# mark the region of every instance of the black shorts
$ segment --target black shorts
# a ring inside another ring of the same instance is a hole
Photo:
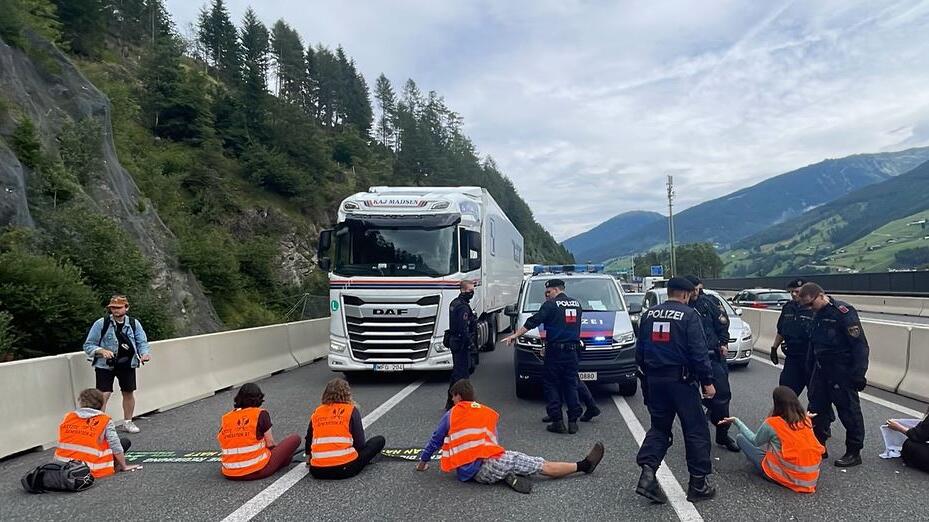
[[[121,391],[135,391],[137,386],[136,381],[136,368],[107,369],[95,368],[96,380],[96,389],[102,392],[112,392],[113,388],[114,378],[118,379]]]

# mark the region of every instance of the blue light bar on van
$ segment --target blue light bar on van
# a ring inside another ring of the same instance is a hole
[[[551,273],[555,274],[562,273],[599,273],[604,271],[605,267],[603,264],[574,264],[572,265],[538,265],[533,268],[533,274]]]

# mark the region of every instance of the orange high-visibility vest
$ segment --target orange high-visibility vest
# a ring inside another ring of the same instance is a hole
[[[350,429],[350,423],[354,407],[351,403],[333,403],[331,404],[323,404],[316,408],[311,417],[312,431],[310,465],[316,467],[329,467],[343,465],[353,461],[359,457],[353,445],[354,441]]]
[[[83,462],[89,467],[94,478],[101,478],[115,473],[113,457],[113,452],[105,438],[105,431],[110,420],[109,416],[103,413],[87,418],[82,418],[75,412],[70,412],[64,418],[59,427],[58,443],[54,456],[55,460],[66,462],[73,460],[78,460]]]
[[[792,429],[784,419],[778,416],[772,416],[765,421],[773,428],[781,443],[781,450],[777,451],[772,447],[766,454],[762,462],[762,466],[767,476],[778,483],[794,491],[801,493],[814,493],[819,475],[821,462],[824,449],[815,436],[811,427],[808,422],[800,429]]]
[[[475,402],[467,401],[460,401],[451,409],[448,433],[444,440],[440,462],[441,471],[449,472],[461,466],[469,464],[479,459],[496,457],[503,454],[505,449],[498,445],[495,433],[499,414],[491,408]]]
[[[269,461],[271,453],[267,447],[264,438],[258,439],[257,435],[258,417],[264,410],[260,408],[253,407],[247,408],[235,409],[225,414],[222,418],[221,429],[216,436],[221,448],[221,467],[223,475],[231,477],[243,476],[263,469]]]

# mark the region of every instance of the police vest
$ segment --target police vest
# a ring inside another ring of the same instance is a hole
[[[765,421],[773,428],[781,443],[781,450],[777,451],[773,448],[766,453],[762,462],[762,466],[767,476],[776,482],[796,492],[803,493],[810,493],[815,492],[824,448],[817,440],[809,423],[806,420],[800,429],[792,429],[784,419],[778,416],[772,416]]]
[[[221,462],[223,475],[231,477],[243,476],[263,469],[267,464],[270,458],[270,452],[263,437],[260,441],[257,437],[258,416],[265,410],[253,407],[237,409],[229,412],[222,417],[221,429],[216,436],[221,448]]]
[[[71,460],[78,460],[83,462],[89,467],[94,478],[101,478],[115,473],[113,457],[113,452],[105,438],[105,431],[111,418],[103,413],[87,418],[82,418],[75,412],[70,412],[64,418],[59,427],[58,443],[54,456],[55,460],[67,462]]]
[[[328,467],[344,465],[357,459],[358,455],[353,445],[354,441],[350,429],[350,423],[354,408],[353,404],[343,403],[333,403],[331,404],[323,404],[316,408],[310,419],[313,437],[311,443],[310,465],[316,467]]]
[[[444,440],[440,462],[441,471],[448,472],[481,459],[497,457],[504,453],[504,449],[498,445],[495,431],[499,415],[491,408],[475,402],[467,401],[460,401],[451,409],[448,433]]]

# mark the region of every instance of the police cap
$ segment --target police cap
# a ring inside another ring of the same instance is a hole
[[[806,281],[802,279],[796,279],[789,282],[786,287],[788,290],[802,287],[807,281]]]
[[[551,279],[545,282],[545,288],[565,288],[565,282],[560,279]]]
[[[690,292],[695,290],[695,285],[686,278],[676,276],[669,279],[666,286],[669,292]]]
[[[696,276],[694,275],[688,275],[683,277],[686,279],[696,287],[698,285],[702,284],[702,280]]]

